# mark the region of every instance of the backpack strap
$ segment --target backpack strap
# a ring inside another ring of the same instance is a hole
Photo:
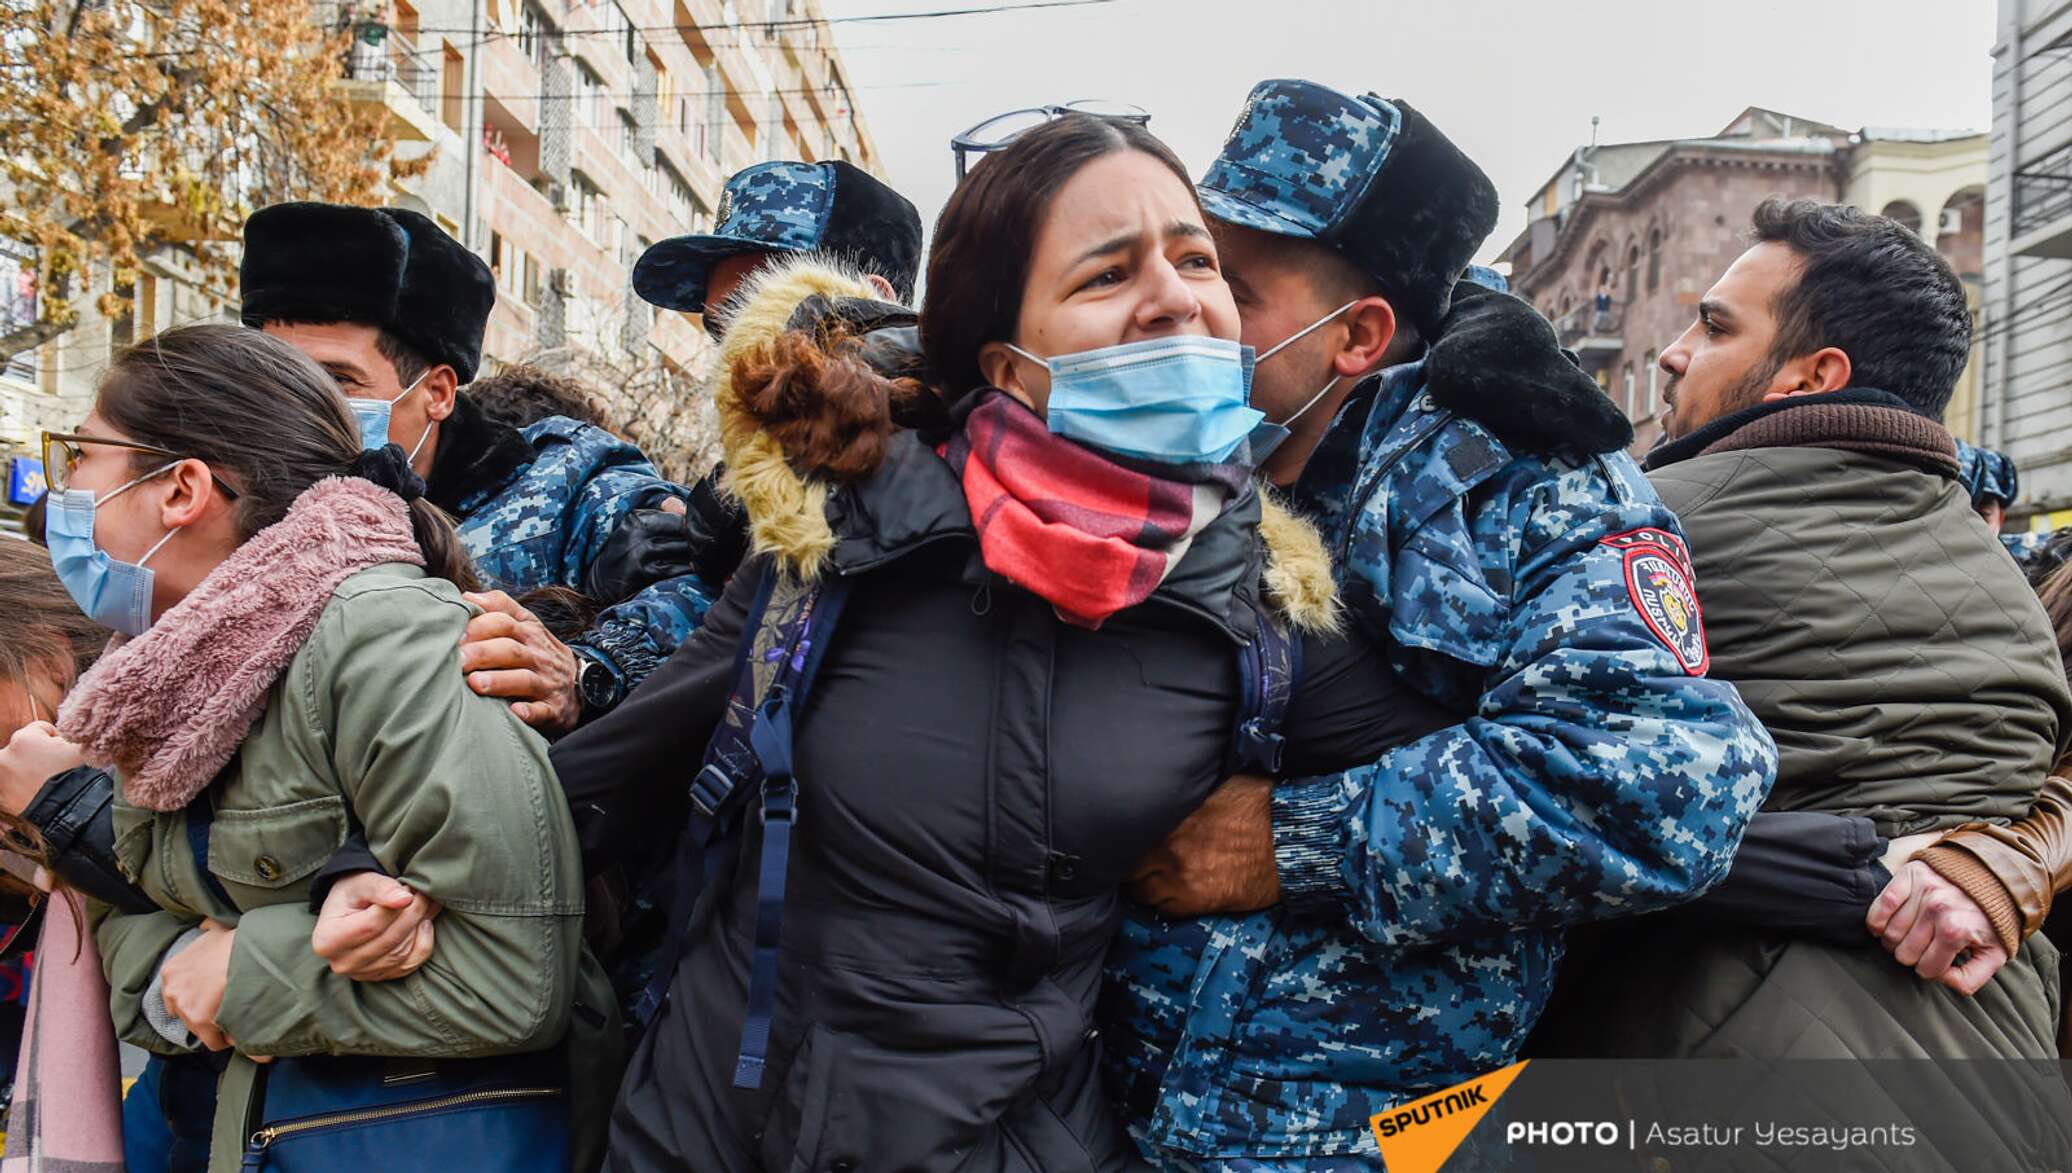
[[[1239,649],[1241,706],[1232,745],[1232,773],[1249,771],[1270,775],[1279,773],[1286,744],[1282,732],[1295,684],[1301,673],[1301,642],[1289,629],[1284,619],[1263,604],[1254,604],[1255,630],[1253,639]]]
[[[758,871],[756,931],[745,1018],[734,1080],[736,1088],[757,1088],[761,1085],[775,1003],[788,858],[799,809],[793,750],[796,724],[852,585],[848,579],[835,576],[803,599],[797,639],[790,645],[767,694],[757,706],[749,730],[750,743],[761,774],[762,849]]]

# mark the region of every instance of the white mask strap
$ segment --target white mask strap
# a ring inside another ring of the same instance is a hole
[[[1255,363],[1262,363],[1278,352],[1333,320],[1357,304],[1359,299],[1349,302],[1286,338],[1257,356]]]
[[[413,392],[428,376],[432,368],[428,365],[412,383],[386,402],[392,405],[396,403]]]
[[[133,479],[95,498],[94,503],[97,507],[135,486],[151,479],[178,465],[179,461],[174,461]]]
[[[151,547],[145,553],[135,565],[142,567],[183,527],[176,527],[171,529]]]
[[[1339,376],[1335,376],[1323,386],[1313,397],[1279,424],[1283,427],[1290,427],[1310,410],[1335,388],[1340,380]]]
[[[1011,343],[1002,343],[1007,349],[1037,365],[1048,368],[1048,363],[1044,360]]]

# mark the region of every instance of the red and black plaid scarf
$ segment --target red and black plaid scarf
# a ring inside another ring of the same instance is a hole
[[[1006,393],[979,391],[942,453],[961,478],[986,567],[1050,602],[1064,621],[1094,630],[1116,612],[1145,601],[1186,554],[1194,538],[1229,505],[1248,473],[1240,464],[1175,466],[1172,477],[1154,476],[1051,433],[1042,418]]]

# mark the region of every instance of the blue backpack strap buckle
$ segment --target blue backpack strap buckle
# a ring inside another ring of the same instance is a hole
[[[736,780],[715,762],[707,762],[694,778],[689,788],[689,800],[697,813],[707,819],[716,819],[736,787]]]
[[[1281,734],[1267,730],[1263,719],[1255,718],[1243,723],[1239,729],[1237,749],[1240,763],[1243,767],[1270,775],[1280,772],[1286,745],[1285,739]]]

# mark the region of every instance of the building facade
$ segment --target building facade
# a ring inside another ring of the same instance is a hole
[[[499,291],[483,349],[493,362],[530,360],[589,376],[609,401],[637,382],[652,394],[626,412],[652,420],[681,416],[708,341],[693,318],[648,308],[629,289],[631,264],[648,244],[671,235],[710,230],[725,177],[764,159],[844,160],[882,175],[878,152],[861,115],[818,0],[333,0],[317,5],[317,19],[354,35],[339,100],[381,105],[401,157],[432,156],[425,174],[398,184],[389,202],[427,215],[489,262]],[[235,291],[201,289],[169,265],[148,263],[137,278],[133,311],[114,321],[87,311],[76,328],[0,373],[0,458],[31,456],[38,430],[70,426],[83,414],[99,370],[118,347],[178,323],[222,317]],[[0,240],[0,309],[11,323],[34,318],[35,262],[28,250]],[[637,419],[628,431],[651,446],[667,443],[668,427],[642,429]]]
[[[1981,441],[2012,456],[2021,472],[2021,497],[2010,511],[2011,520],[2040,528],[2072,525],[2072,283],[2072,4],[2062,0],[2000,0],[1993,69],[1993,119],[1985,211],[1982,380],[1978,412]]]
[[[1505,252],[1514,291],[1537,306],[1635,425],[1637,454],[1659,440],[1663,382],[1658,357],[1690,325],[1704,292],[1745,248],[1751,212],[1769,196],[1846,202],[1894,216],[1933,239],[1975,291],[1980,279],[1985,136],[1971,133],[1849,130],[1769,110],[1750,107],[1714,136],[1580,147],[1531,198],[1529,225]],[[1977,375],[1968,373],[1949,417],[1958,433],[1969,435]]]

